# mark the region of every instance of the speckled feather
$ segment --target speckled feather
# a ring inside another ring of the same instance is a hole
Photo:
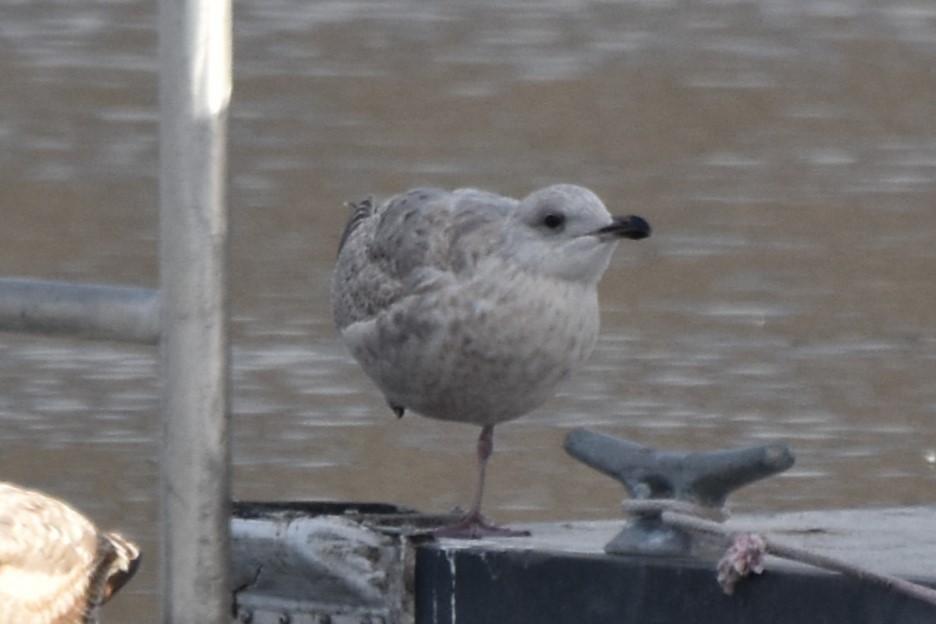
[[[618,237],[598,234],[614,222],[602,203],[590,190],[568,184],[539,190],[521,201],[477,190],[414,189],[376,206],[369,200],[357,204],[345,233],[330,287],[335,321],[350,351],[383,392],[391,406],[408,408],[432,418],[490,425],[521,416],[546,401],[565,378],[588,357],[596,341],[599,324],[596,284],[607,267]]]
[[[0,622],[22,624],[92,624],[97,622],[98,607],[109,599],[135,572],[139,556],[137,548],[118,534],[99,532],[89,520],[61,501],[8,483],[0,483]]]

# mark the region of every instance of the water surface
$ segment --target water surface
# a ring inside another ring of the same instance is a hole
[[[589,185],[618,213],[641,213],[655,226],[653,239],[621,245],[601,288],[604,330],[592,361],[552,402],[524,419],[499,428],[487,499],[489,515],[503,521],[614,517],[622,491],[615,483],[569,460],[559,448],[566,430],[582,425],[662,448],[706,449],[783,440],[799,454],[793,470],[732,499],[736,510],[766,510],[932,503],[936,481],[936,245],[936,134],[931,121],[936,105],[936,9],[929,0],[740,1],[691,3],[630,1],[426,3],[409,0],[316,3],[274,0],[235,5],[235,90],[230,129],[234,492],[239,498],[383,500],[443,511],[470,499],[475,428],[408,417],[398,422],[337,340],[327,304],[327,277],[346,214],[342,202],[369,194],[385,196],[416,185],[475,186],[518,196],[557,180]],[[90,3],[1,1],[0,6],[0,205],[0,274],[152,286],[157,282],[157,144],[155,3],[132,0]],[[153,348],[3,334],[0,339],[0,476],[66,497],[105,526],[118,528],[142,542],[147,560],[139,577],[105,615],[108,621],[157,622],[158,384]]]

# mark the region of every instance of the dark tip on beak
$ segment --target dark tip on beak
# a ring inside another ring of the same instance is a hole
[[[640,216],[635,215],[615,216],[612,223],[597,230],[596,234],[613,234],[620,238],[626,238],[634,240],[639,240],[649,237],[651,233],[651,228],[648,222]]]

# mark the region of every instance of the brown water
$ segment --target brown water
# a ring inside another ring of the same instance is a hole
[[[326,280],[345,216],[342,201],[373,193],[381,197],[419,184],[483,187],[518,196],[552,181],[574,182],[594,188],[614,212],[642,213],[656,228],[648,242],[621,245],[601,288],[604,332],[589,366],[539,412],[499,429],[487,501],[490,516],[503,521],[614,517],[622,491],[615,483],[567,459],[559,447],[567,429],[582,425],[662,448],[706,449],[781,440],[793,445],[799,458],[791,472],[733,497],[734,508],[763,510],[930,503],[936,498],[936,86],[936,6],[929,0],[525,2],[310,2],[268,0],[236,5],[236,81],[231,126],[231,174],[234,492],[239,498],[387,500],[436,511],[469,502],[475,428],[408,417],[398,422],[337,340],[329,316]],[[156,285],[157,147],[155,3],[133,0],[93,3],[0,1],[0,215],[0,274]],[[104,615],[107,621],[157,622],[157,387],[155,349],[3,334],[0,338],[0,476],[66,497],[105,526],[119,528],[143,543],[147,560],[140,576]]]

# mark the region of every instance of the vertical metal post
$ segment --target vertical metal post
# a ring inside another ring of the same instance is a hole
[[[227,224],[226,207],[226,126],[231,90],[231,0],[160,0],[159,17],[160,193],[160,288],[162,337],[160,346],[162,423],[161,486],[163,621],[167,624],[218,624],[230,622],[231,594],[228,585],[229,514],[230,502],[228,424],[229,415],[226,272]]]

